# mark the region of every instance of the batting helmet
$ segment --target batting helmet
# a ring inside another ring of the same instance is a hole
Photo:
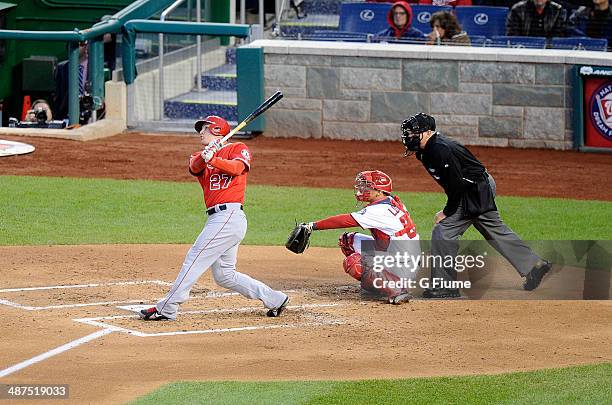
[[[369,197],[369,190],[372,189],[380,191],[386,194],[390,194],[392,191],[392,181],[390,177],[382,171],[376,170],[370,171],[363,171],[357,174],[355,181],[355,193],[357,201],[368,201]]]
[[[204,120],[200,120],[195,123],[194,127],[197,133],[200,133],[202,129],[205,125],[210,125],[209,129],[212,134],[216,136],[225,136],[230,132],[231,128],[226,120],[218,116],[210,115],[205,118]]]

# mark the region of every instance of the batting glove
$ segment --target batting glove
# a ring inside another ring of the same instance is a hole
[[[210,149],[207,147],[201,152],[201,156],[203,160],[207,163],[212,159],[215,153],[216,152],[212,149]]]
[[[220,139],[218,139],[210,143],[206,146],[206,148],[211,150],[214,152],[216,152],[220,150],[223,146]]]

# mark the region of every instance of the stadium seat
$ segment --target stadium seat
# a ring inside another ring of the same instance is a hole
[[[366,34],[362,33],[355,35],[346,35],[331,33],[322,33],[316,34],[307,34],[300,37],[304,40],[315,41],[331,41],[354,42],[369,42],[368,35],[372,34]]]
[[[453,7],[449,6],[420,5],[411,5],[412,11],[413,9],[412,27],[420,30],[426,34],[432,31],[430,24],[430,19],[432,14],[439,11],[452,11]]]
[[[457,18],[464,31],[466,31],[470,36],[475,35],[485,36],[489,38],[495,36],[504,35],[506,31],[506,20],[509,8],[505,7],[469,6],[456,6],[455,13]]]
[[[388,28],[387,15],[392,3],[365,3],[361,2],[357,3],[351,2],[341,4],[340,14],[339,31],[375,34],[387,28]]]
[[[551,39],[551,48],[560,49],[585,50],[598,51],[607,51],[608,44],[608,40],[606,39],[583,37],[572,37],[560,38],[556,37]]]
[[[491,39],[491,46],[496,47],[523,48],[528,48],[541,49],[546,48],[547,43],[547,39],[544,37],[536,37],[514,36],[493,36]]]
[[[469,38],[470,38],[471,46],[478,47],[482,47],[487,46],[487,41],[491,42],[484,36],[474,35],[470,35]]]

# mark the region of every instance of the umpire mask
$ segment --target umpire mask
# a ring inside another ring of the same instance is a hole
[[[402,142],[406,149],[406,156],[421,149],[420,144],[423,133],[431,130],[435,130],[436,126],[434,118],[424,113],[419,113],[403,121],[401,126],[402,134]]]

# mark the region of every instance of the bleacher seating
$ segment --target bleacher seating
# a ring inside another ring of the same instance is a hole
[[[320,32],[316,33],[303,35],[301,38],[304,40],[317,41],[331,41],[354,42],[370,42],[370,38],[372,37],[372,34],[360,33],[348,33],[327,32]]]
[[[375,34],[387,28],[388,28],[387,15],[391,6],[389,3],[362,3],[346,2],[341,4],[340,13],[339,31]]]
[[[588,50],[595,51],[607,51],[608,43],[607,39],[594,38],[584,37],[567,37],[563,38],[552,38],[551,43],[551,48],[558,49]]]
[[[547,39],[544,37],[536,37],[514,36],[494,36],[491,38],[491,42],[490,46],[498,47],[521,48],[537,48],[541,49],[546,48],[547,43]]]
[[[412,26],[426,34],[432,31],[430,23],[431,15],[436,12],[441,11],[452,11],[453,7],[449,6],[420,5],[410,5],[413,11]]]
[[[455,12],[458,22],[462,27],[470,36],[475,35],[484,36],[488,38],[504,35],[506,31],[506,20],[509,8],[505,7],[469,6],[456,6]]]
[[[385,3],[371,3],[360,1],[341,2],[341,0],[307,0],[303,3],[309,16],[298,20],[285,22],[281,25],[282,35],[298,37],[302,39],[329,41],[406,43],[424,43],[416,39],[400,39],[378,38],[374,35],[388,27],[387,16],[393,1]],[[475,6],[456,6],[454,12],[462,29],[468,33],[472,46],[489,46],[534,48],[541,49],[547,47],[547,39],[539,37],[504,37],[509,7]],[[554,38],[550,43],[550,48],[563,49],[580,49],[600,51],[607,51],[608,40],[583,37],[573,37],[569,38]],[[411,4],[413,12],[412,26],[426,34],[431,32],[430,20],[433,13],[445,10],[453,11],[453,7],[428,5]]]
[[[488,46],[488,42],[491,42],[485,36],[475,35],[470,35],[469,38],[470,38],[471,46],[477,47],[481,47]]]

